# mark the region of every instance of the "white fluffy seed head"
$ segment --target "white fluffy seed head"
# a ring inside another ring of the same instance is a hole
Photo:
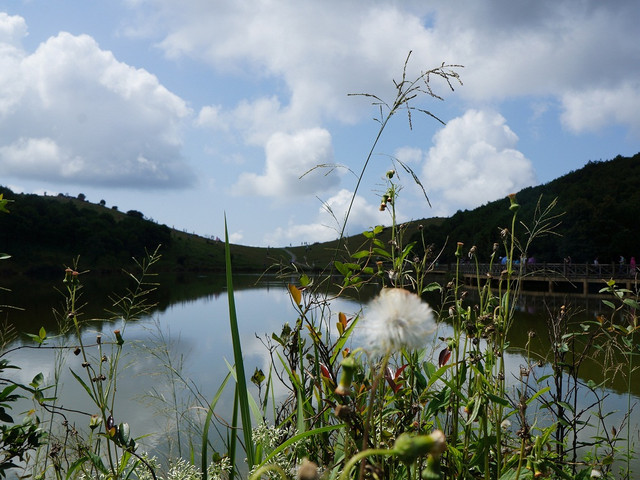
[[[410,350],[422,348],[426,345],[428,337],[435,329],[435,323],[432,309],[415,294],[402,288],[385,288],[368,305],[362,325],[364,327],[367,347],[373,354],[383,354],[397,352],[403,348]]]

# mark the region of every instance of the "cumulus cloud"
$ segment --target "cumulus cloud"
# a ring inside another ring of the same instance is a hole
[[[285,244],[291,242],[307,241],[308,243],[329,241],[338,238],[346,219],[347,225],[344,232],[346,236],[355,235],[378,225],[390,225],[391,218],[388,211],[380,212],[378,204],[373,205],[360,195],[356,195],[347,219],[346,216],[354,193],[346,189],[342,189],[323,203],[318,210],[317,215],[312,223],[302,224],[291,223],[286,227],[280,227],[265,237],[265,243],[270,244]],[[406,220],[403,215],[398,214],[397,220],[401,222]]]
[[[564,111],[561,117],[562,122],[569,129],[577,133],[588,132],[596,132],[602,128],[613,124],[630,125],[636,135],[640,136],[640,118],[637,113],[640,109],[640,84],[636,82],[627,82],[617,90],[603,88],[579,92],[569,92],[562,96],[562,103]]]
[[[474,208],[488,201],[492,201],[528,186],[535,184],[535,176],[531,162],[516,148],[519,137],[506,125],[504,117],[494,112],[469,110],[463,116],[450,121],[446,126],[434,135],[433,144],[426,155],[422,178],[429,194],[441,199],[433,205],[435,215],[449,215],[460,209]]]
[[[0,21],[0,160],[3,175],[39,180],[98,185],[149,187],[180,187],[192,183],[194,177],[182,155],[182,123],[191,113],[184,101],[164,88],[155,76],[144,70],[134,68],[116,60],[112,53],[102,50],[89,35],[76,36],[63,32],[45,41],[31,54],[25,52],[18,46],[18,38],[27,34],[23,19],[1,15]]]
[[[147,16],[151,22],[160,18],[166,33],[159,45],[169,58],[192,57],[212,65],[217,71],[234,74],[241,78],[251,76],[283,83],[278,100],[271,97],[255,101],[260,106],[270,105],[269,116],[278,118],[278,123],[307,127],[329,117],[348,123],[357,121],[370,112],[368,102],[346,97],[350,93],[375,93],[387,99],[396,93],[390,75],[400,75],[407,54],[413,49],[413,60],[409,65],[409,75],[414,76],[422,69],[439,65],[444,60],[439,54],[436,58],[430,33],[423,24],[422,19],[411,11],[379,3],[367,5],[333,0],[325,2],[300,2],[289,0],[268,4],[233,2],[211,2],[185,1],[178,5],[168,0],[155,0],[146,4],[156,14]],[[235,115],[242,115],[243,105],[239,105]],[[143,24],[141,30],[149,30]]]
[[[333,164],[333,151],[330,133],[326,129],[315,128],[297,132],[293,134],[279,133],[273,134],[267,142],[265,148],[266,159],[265,170],[262,175],[251,173],[243,173],[234,189],[237,193],[252,194],[280,198],[313,194],[333,187],[338,183],[339,178],[336,172],[323,168],[313,169],[319,165]]]
[[[345,98],[346,93],[376,93],[386,98],[394,93],[389,75],[397,75],[409,50],[414,51],[408,78],[420,70],[444,62],[465,64],[461,94],[474,101],[502,100],[520,96],[538,95],[559,98],[570,95],[564,102],[567,118],[575,117],[592,102],[592,91],[601,90],[606,96],[618,98],[630,86],[634,98],[640,95],[640,85],[625,82],[640,75],[640,63],[628,60],[636,58],[640,35],[637,24],[640,19],[636,0],[628,0],[603,3],[598,0],[539,1],[521,5],[508,0],[448,2],[375,2],[367,4],[329,0],[325,2],[301,2],[290,0],[265,4],[187,0],[178,4],[170,0],[152,0],[133,4],[149,9],[145,18],[160,25],[165,32],[159,45],[171,59],[187,56],[206,61],[219,71],[283,81],[286,88],[276,106],[284,122],[295,123],[333,118],[346,122],[358,121],[367,111],[365,103]],[[608,117],[631,128],[637,127],[637,117],[616,115],[608,109]],[[139,31],[150,31],[149,25],[140,24]],[[446,94],[445,88],[436,88],[437,93]]]

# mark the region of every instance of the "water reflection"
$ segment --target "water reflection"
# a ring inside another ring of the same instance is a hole
[[[119,378],[116,420],[130,422],[134,436],[150,435],[140,443],[157,452],[176,454],[176,427],[159,398],[187,407],[194,391],[206,402],[211,400],[228,371],[227,363],[233,359],[229,329],[225,278],[219,275],[201,276],[159,276],[153,280],[157,283],[152,298],[157,304],[150,313],[134,323],[124,326],[121,321],[104,314],[114,305],[110,299],[124,294],[131,285],[125,277],[95,277],[90,274],[83,277],[82,298],[84,317],[102,319],[91,324],[83,333],[90,340],[99,332],[109,338],[116,327],[124,330],[126,367]],[[264,344],[274,331],[279,333],[284,322],[295,323],[296,315],[286,288],[286,280],[252,275],[234,277],[235,298],[247,374],[249,378],[256,367],[268,372],[273,362]],[[594,319],[607,311],[599,297],[542,296],[525,294],[520,299],[506,359],[513,378],[525,362],[522,353],[531,331],[536,333],[531,345],[534,357],[548,360],[551,345],[546,320],[563,305],[576,311],[576,323]],[[50,309],[63,307],[62,280],[55,279],[48,283],[18,282],[8,286],[12,292],[0,292],[0,303],[23,307],[21,311],[3,309],[3,314],[18,330],[35,333],[42,325],[51,333],[58,327]],[[26,384],[41,370],[51,382],[54,374],[52,350],[19,350],[11,354],[10,362],[22,366],[15,379]],[[85,393],[68,371],[81,371],[78,358],[68,354],[63,371],[60,396],[65,407],[79,409],[94,413]],[[360,299],[342,298],[333,303],[328,325],[333,326],[339,311],[354,315],[375,292],[375,288],[363,292]],[[626,382],[619,377],[609,383],[611,408],[626,411]],[[229,420],[233,399],[233,389],[228,387],[216,410],[220,418]],[[602,369],[595,360],[588,360],[581,370],[596,382],[604,381]],[[444,322],[430,343],[426,358],[434,358],[442,346],[437,337],[450,335]],[[178,390],[167,374],[167,366],[176,370],[184,379]],[[640,391],[637,372],[630,386],[637,402]],[[276,397],[286,395],[286,388],[281,385]],[[86,425],[86,417],[75,418],[79,425]],[[536,373],[540,376],[548,373],[542,365]],[[253,394],[257,396],[257,389],[251,386]],[[70,336],[60,342],[72,341]],[[15,345],[24,344],[22,338]],[[435,296],[430,302],[437,303]]]

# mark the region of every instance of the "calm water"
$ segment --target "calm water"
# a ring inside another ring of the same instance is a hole
[[[169,443],[175,444],[177,434],[173,428],[172,417],[159,411],[168,405],[151,398],[161,396],[168,400],[174,398],[186,408],[192,398],[184,385],[174,390],[168,379],[166,365],[170,363],[206,402],[210,401],[228,371],[225,361],[234,362],[228,323],[228,307],[224,278],[216,276],[203,277],[161,277],[153,299],[159,304],[150,315],[125,326],[118,322],[98,322],[85,329],[83,335],[86,342],[93,342],[98,333],[110,339],[115,328],[122,329],[125,340],[124,368],[118,380],[118,398],[113,415],[117,422],[129,422],[133,436],[150,435],[142,441],[146,448],[166,453]],[[264,342],[273,332],[280,333],[284,322],[295,323],[296,315],[290,301],[285,281],[273,279],[267,280],[252,276],[239,276],[234,281],[236,306],[243,345],[245,367],[249,378],[257,367],[268,373],[271,360]],[[561,297],[524,296],[519,305],[519,312],[511,339],[512,349],[506,357],[509,370],[517,373],[524,361],[520,353],[530,330],[537,332],[531,346],[534,352],[544,357],[550,353],[545,318],[562,304],[573,305],[582,312],[576,319],[582,321],[606,312],[599,299],[578,297],[571,300]],[[42,284],[22,283],[10,285],[12,292],[0,292],[0,305],[15,305],[26,310],[3,310],[2,314],[20,330],[35,333],[43,325],[52,334],[58,329],[51,308],[60,308],[63,296],[53,287],[62,288],[63,284],[58,278]],[[108,298],[114,292],[123,292],[127,285],[122,278],[91,278],[88,274],[83,282],[84,318],[105,318],[104,308],[110,306]],[[52,350],[21,349],[10,354],[7,359],[21,367],[14,378],[28,384],[38,372],[43,372],[49,381],[53,379],[55,354]],[[60,395],[63,407],[92,411],[85,393],[69,373],[69,369],[82,373],[81,358],[68,354],[63,368]],[[344,299],[332,303],[331,325],[335,324],[338,311],[355,314],[374,292],[364,293],[360,301]],[[607,406],[613,410],[626,411],[625,383],[620,380],[611,384]],[[230,382],[215,412],[229,420],[232,400],[232,386]],[[428,355],[435,359],[443,344],[437,338],[447,336],[450,328],[444,323],[433,337]],[[582,368],[596,382],[601,380],[603,370],[593,363]],[[640,385],[636,374],[632,389],[635,403],[640,399]],[[73,344],[72,337],[55,339],[52,343]],[[638,415],[634,415],[634,432],[638,432]],[[19,339],[13,346],[29,343]],[[85,423],[85,419],[77,417],[76,422]],[[284,395],[285,389],[281,388],[278,394]]]

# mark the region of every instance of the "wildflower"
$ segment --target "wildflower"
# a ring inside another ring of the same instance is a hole
[[[591,470],[590,477],[591,478],[601,478],[602,476],[602,475],[601,471],[595,468]]]
[[[463,242],[457,242],[457,248],[455,254],[458,258],[462,256],[462,248],[464,244]]]
[[[401,288],[385,288],[380,293],[370,304],[364,325],[366,329],[366,339],[371,351],[385,354],[405,348],[409,350],[424,347],[427,336],[434,330],[433,314],[432,309],[415,294]]]

